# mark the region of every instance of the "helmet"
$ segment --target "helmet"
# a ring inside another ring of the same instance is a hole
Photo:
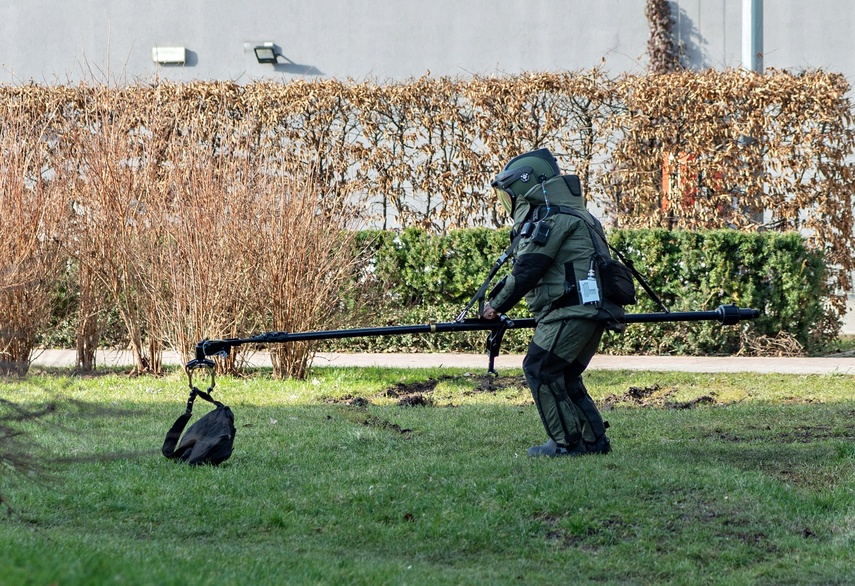
[[[491,184],[503,206],[512,214],[516,198],[524,194],[534,186],[560,174],[560,169],[556,159],[548,149],[542,148],[518,156],[512,159],[494,179]]]

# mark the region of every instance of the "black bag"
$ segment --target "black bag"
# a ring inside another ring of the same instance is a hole
[[[632,271],[620,261],[607,257],[600,257],[598,260],[598,268],[601,282],[603,297],[620,306],[631,305],[637,303],[634,277]]]
[[[163,455],[169,459],[180,460],[191,465],[204,464],[218,465],[229,458],[232,453],[235,434],[234,417],[230,408],[212,398],[210,394],[199,390],[194,387],[191,391],[186,412],[179,417],[167,433],[162,449]],[[191,425],[179,443],[179,438],[192,415],[192,408],[196,395],[214,404],[216,408]]]

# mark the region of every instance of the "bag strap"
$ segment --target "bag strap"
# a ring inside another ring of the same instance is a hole
[[[595,218],[591,217],[593,222],[578,210],[568,206],[558,205],[549,207],[545,218],[556,213],[563,213],[575,216],[583,220],[587,226],[596,250],[599,255],[602,248],[597,247],[593,234],[596,233],[609,249],[615,253],[619,259],[631,272],[635,278],[652,300],[658,304],[666,314],[671,312],[636,269],[632,260],[627,258],[622,252],[610,244],[607,240],[601,225]]]
[[[185,450],[176,450],[176,447],[184,430],[192,415],[193,405],[197,396],[213,404],[218,408],[223,408],[224,404],[214,399],[208,392],[202,391],[192,386],[186,406],[186,411],[178,417],[167,433],[162,448],[163,455],[169,459],[175,459],[181,456]]]
[[[495,262],[487,277],[473,297],[455,319],[455,322],[462,322],[469,311],[476,303],[480,304],[479,310],[483,308],[483,304],[487,290],[490,285],[492,280],[501,268],[513,254],[523,237],[523,232],[521,229],[512,240],[508,247]]]
[[[209,402],[213,404],[218,408],[222,408],[226,406],[225,405],[213,398],[211,394],[207,392],[199,390],[194,387],[193,389],[196,395]]]

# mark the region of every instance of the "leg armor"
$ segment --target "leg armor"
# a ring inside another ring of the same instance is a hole
[[[579,407],[588,408],[587,404],[574,405],[566,382],[578,378],[596,351],[603,330],[600,322],[583,319],[566,319],[557,321],[538,324],[523,365],[525,375],[547,435],[560,446],[573,446],[581,440],[591,425],[588,421],[589,415],[580,412]],[[567,371],[576,374],[568,379]],[[579,392],[574,388],[574,395]]]

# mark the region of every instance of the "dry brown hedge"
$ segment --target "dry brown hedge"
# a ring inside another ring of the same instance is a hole
[[[850,86],[842,75],[810,71],[797,76],[778,71],[762,75],[741,71],[722,73],[710,71],[701,74],[685,73],[624,78],[617,84],[623,107],[609,125],[622,138],[611,152],[611,167],[604,172],[601,183],[609,194],[603,200],[622,227],[661,227],[687,229],[731,227],[751,231],[763,229],[805,232],[812,247],[826,251],[837,286],[849,290],[848,272],[855,268],[853,257],[853,133],[851,104],[846,96]],[[667,182],[672,186],[670,193],[662,187]],[[671,173],[662,174],[666,163]]]
[[[369,222],[376,227],[422,226],[439,232],[470,225],[503,225],[506,221],[489,189],[489,181],[509,158],[533,148],[551,147],[566,170],[580,174],[587,196],[620,227],[716,228],[804,230],[812,246],[827,252],[839,290],[849,289],[848,274],[853,268],[853,130],[849,86],[842,75],[820,71],[751,73],[738,70],[655,74],[609,79],[595,70],[462,79],[423,78],[385,84],[332,80],[240,85],[228,82],[156,83],[125,86],[0,86],[2,216],[0,332],[23,332],[15,320],[30,320],[32,332],[45,322],[42,315],[16,319],[12,313],[29,269],[48,281],[53,273],[52,225],[57,225],[64,254],[79,263],[79,288],[87,293],[80,317],[80,336],[97,338],[97,327],[84,321],[105,304],[118,304],[141,370],[157,367],[164,340],[186,352],[192,340],[265,328],[291,328],[320,319],[324,302],[289,308],[301,287],[333,287],[321,274],[350,263],[333,253],[345,249],[331,234]],[[277,259],[291,254],[290,242],[306,250],[287,262],[317,265],[317,272],[287,281]],[[284,370],[302,371],[306,360],[295,355]],[[1,337],[3,357],[10,356],[10,341]],[[307,230],[300,238],[281,238],[299,228]],[[267,306],[280,304],[272,321]]]

